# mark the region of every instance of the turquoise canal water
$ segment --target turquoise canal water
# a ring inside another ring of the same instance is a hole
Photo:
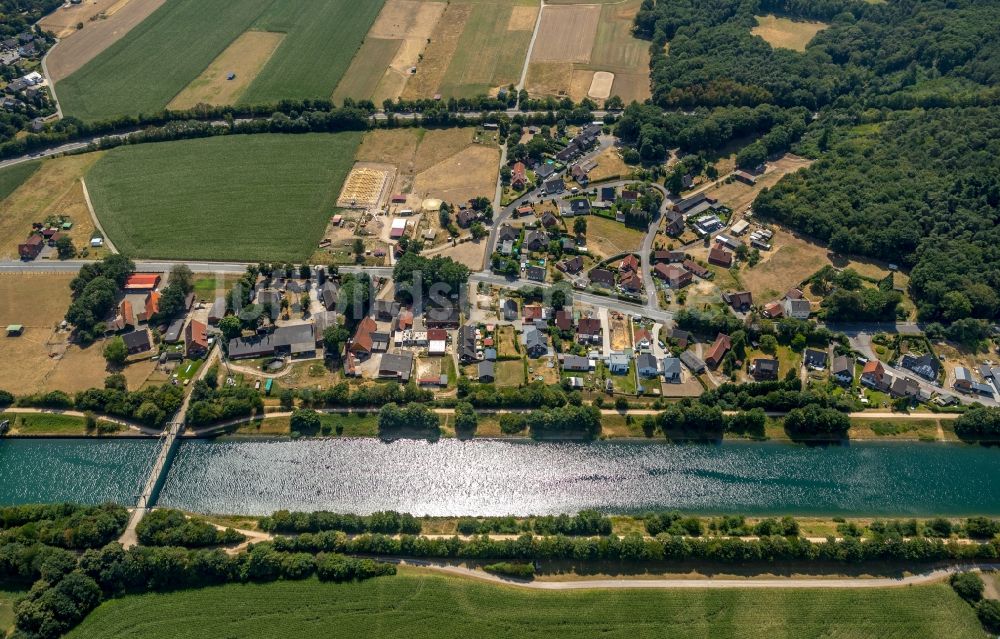
[[[722,445],[675,445],[639,442],[553,443],[495,441],[383,442],[373,439],[329,439],[321,440],[198,440],[182,442],[160,494],[159,504],[203,512],[265,514],[281,508],[366,513],[386,508],[429,515],[559,514],[593,507],[608,512],[639,512],[654,509],[676,509],[703,513],[871,515],[896,516],[1000,514],[1000,451],[965,445],[917,443],[869,443],[830,447],[810,447],[776,443],[726,443]],[[66,500],[95,502],[110,499],[129,503],[135,496],[154,455],[155,442],[147,440],[0,440],[0,503]]]

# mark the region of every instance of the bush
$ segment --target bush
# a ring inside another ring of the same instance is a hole
[[[484,566],[483,569],[488,572],[510,577],[525,579],[533,579],[535,572],[535,567],[533,563],[498,562]]]
[[[306,512],[292,512],[283,509],[261,519],[259,524],[261,529],[268,532],[289,533],[314,533],[324,531],[340,531],[352,534],[371,532],[389,534],[419,534],[422,528],[420,521],[410,514],[391,511],[380,511],[368,516],[361,516],[350,514],[341,514],[324,511]]]
[[[957,594],[968,602],[973,603],[977,602],[982,599],[984,588],[984,583],[982,579],[978,574],[970,572],[954,573],[949,579],[950,584]]]
[[[988,632],[995,633],[1000,633],[1000,601],[994,600],[983,600],[978,603],[976,609],[978,618]]]
[[[189,518],[181,511],[169,509],[158,509],[147,513],[137,527],[136,531],[140,543],[150,546],[178,546],[188,548],[238,544],[246,540],[244,535],[230,528],[221,531],[207,521],[197,518]]]
[[[322,422],[320,414],[314,410],[308,409],[297,409],[293,411],[290,421],[290,425],[291,431],[307,436],[313,436],[320,432],[322,426]]]
[[[390,563],[379,562],[369,559],[358,559],[339,554],[332,554],[320,553],[316,558],[316,570],[318,578],[323,581],[343,582],[357,580],[364,580],[369,578],[396,574],[396,567]]]
[[[527,427],[527,416],[523,413],[504,413],[500,415],[499,421],[501,432],[507,434],[514,434],[523,432]]]

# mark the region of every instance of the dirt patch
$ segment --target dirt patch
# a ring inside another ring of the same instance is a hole
[[[459,203],[480,195],[490,196],[494,193],[499,167],[499,152],[495,148],[471,146],[418,174],[414,180],[413,191],[423,198],[436,198],[449,202]]]
[[[385,4],[368,33],[368,37],[395,39],[401,39],[411,37],[430,37],[438,20],[445,9],[445,4],[437,2],[423,2],[419,0],[388,0]]]
[[[247,31],[234,40],[203,72],[168,103],[168,109],[181,110],[188,109],[200,104],[218,106],[234,104],[257,76],[284,38],[285,34],[260,31]],[[233,78],[229,79],[231,73]]]
[[[629,228],[622,223],[602,217],[590,216],[587,220],[587,247],[590,254],[600,259],[627,252],[633,252],[641,249],[644,233],[638,230]]]
[[[594,73],[590,88],[588,92],[588,96],[595,99],[605,99],[610,97],[612,87],[614,80],[614,74],[609,72],[599,71]]]
[[[461,242],[454,246],[444,249],[437,253],[444,257],[448,257],[475,270],[483,269],[484,258],[487,242],[485,240],[469,241]]]
[[[350,172],[343,186],[337,201],[337,206],[343,208],[362,208],[366,209],[379,206],[389,195],[388,191],[391,184],[395,170],[393,166],[368,163],[358,163]]]
[[[805,51],[807,45],[817,33],[827,28],[827,24],[819,22],[796,21],[771,15],[757,17],[757,26],[751,29],[751,33],[762,38],[773,47],[790,49],[798,51]]]
[[[417,73],[410,77],[402,93],[404,99],[431,97],[437,93],[445,74],[458,47],[460,37],[472,13],[473,5],[452,3],[447,5],[440,19],[441,28],[437,30],[425,49],[423,59],[417,66]]]
[[[510,31],[533,31],[538,12],[538,7],[534,6],[514,6],[511,15],[507,28]]]
[[[597,165],[589,174],[589,179],[593,182],[621,177],[630,175],[632,170],[623,160],[618,150],[612,147],[609,147],[596,156],[595,161]]]
[[[77,27],[82,22],[85,29],[88,23],[95,19],[100,19],[112,15],[127,5],[130,0],[90,0],[77,4],[63,5],[40,20],[39,25],[43,30],[50,31],[61,40],[68,38],[80,31]]]
[[[537,39],[532,54],[532,61],[544,62],[549,61],[577,62],[584,63],[589,62],[601,15],[601,7],[597,5],[578,5],[576,6],[557,6],[547,7],[543,13]]]
[[[102,155],[103,151],[42,161],[41,167],[0,204],[0,258],[13,259],[17,257],[17,245],[25,240],[31,230],[33,222],[44,222],[48,216],[60,215],[68,217],[74,226],[67,233],[78,250],[88,247],[94,229],[91,217],[83,195],[81,178]]]
[[[613,313],[609,315],[609,328],[610,346],[613,351],[622,351],[632,346],[632,342],[627,319],[622,315],[618,313]]]
[[[57,389],[72,392],[102,385],[107,374],[105,361],[102,354],[103,344],[99,342],[83,349],[68,343],[69,333],[58,328],[70,302],[69,283],[74,276],[70,274],[36,273],[0,274],[0,325],[21,324],[25,326],[23,334],[17,337],[0,336],[0,361],[10,363],[17,362],[17,374],[6,376],[3,387],[16,395]],[[131,388],[139,388],[154,367],[151,361],[128,366],[124,371]]]
[[[122,6],[120,2],[112,5],[113,11],[106,12],[107,17],[86,21],[82,30],[76,30],[72,37],[60,42],[51,51],[46,59],[46,65],[51,79],[56,82],[69,76],[127,33],[164,4],[166,0],[130,0]]]

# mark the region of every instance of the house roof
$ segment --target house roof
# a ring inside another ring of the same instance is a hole
[[[133,273],[127,277],[123,288],[127,290],[149,289],[154,288],[159,284],[162,275],[155,273]]]
[[[413,356],[411,352],[403,352],[399,353],[386,353],[382,355],[379,365],[379,376],[394,376],[403,381],[408,381],[412,370]]]
[[[293,353],[304,352],[315,349],[315,338],[312,324],[295,324],[297,325],[279,327],[271,333],[260,337],[242,338],[234,338],[230,340],[228,349],[230,358],[236,358],[273,353],[275,349],[289,347]]]
[[[168,343],[179,341],[182,331],[184,331],[184,318],[177,318],[170,322],[163,336],[163,340]]]
[[[609,270],[603,269],[594,269],[590,271],[589,276],[590,281],[610,286],[614,286],[614,276]]]
[[[679,359],[692,370],[696,372],[703,370],[706,366],[705,362],[690,351],[685,350],[680,354]]]
[[[515,240],[520,236],[520,230],[506,224],[501,226],[498,232],[498,238],[500,241]]]
[[[657,368],[657,363],[655,357],[650,353],[640,353],[636,359],[637,367],[641,369]]]
[[[565,309],[560,309],[555,314],[554,322],[556,326],[563,330],[568,330],[572,328],[573,320],[572,313],[571,313]]]
[[[708,269],[690,259],[686,259],[683,263],[684,268],[690,271],[694,274],[702,278],[706,278],[710,273]]]
[[[621,260],[619,267],[619,271],[638,271],[640,263],[637,257],[633,254],[629,254]]]
[[[833,374],[838,374],[849,373],[853,378],[854,368],[854,360],[847,356],[839,356],[834,358],[831,370]]]
[[[806,349],[804,353],[804,359],[807,365],[822,366],[826,366],[827,356],[827,352],[814,349]]]
[[[528,348],[547,347],[547,343],[546,336],[534,326],[529,326],[523,334],[523,339],[525,344]]]
[[[188,342],[188,346],[195,345],[207,349],[208,345],[207,325],[197,320],[192,319],[188,324],[185,330],[186,341]]]
[[[662,361],[664,375],[668,377],[680,375],[681,371],[681,360],[676,357],[665,357]]]
[[[373,340],[372,335],[377,329],[377,323],[370,317],[365,317],[359,323],[351,343],[351,349],[358,347],[365,351],[371,351],[373,347]]]
[[[865,365],[862,371],[862,375],[874,374],[878,376],[882,376],[885,372],[882,363],[878,360],[869,360]]]
[[[145,300],[145,316],[147,320],[156,315],[159,311],[159,307],[160,293],[157,291],[150,291]]]
[[[710,360],[718,363],[731,347],[731,341],[729,336],[720,332],[706,356],[706,361]]]
[[[753,360],[752,364],[755,371],[766,372],[777,372],[779,367],[779,363],[777,359],[765,358],[759,358]]]
[[[624,289],[632,291],[637,291],[642,289],[642,279],[636,272],[630,272],[622,277],[619,285]]]
[[[479,361],[477,373],[480,378],[485,377],[483,376],[495,377],[495,364],[493,361],[485,360],[480,362]]]
[[[590,360],[586,357],[568,354],[564,356],[563,362],[563,366],[565,369],[576,370],[589,370],[590,366]]]
[[[583,318],[578,321],[577,330],[577,335],[596,336],[601,335],[602,329],[601,321],[596,318]]]
[[[142,329],[123,334],[122,338],[128,350],[134,350],[138,349],[147,350],[152,347],[149,330]]]
[[[732,253],[719,246],[713,246],[709,252],[709,261],[716,262],[727,265],[732,264]]]

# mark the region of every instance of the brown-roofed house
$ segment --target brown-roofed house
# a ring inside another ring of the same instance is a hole
[[[629,292],[638,292],[642,290],[642,278],[635,272],[628,272],[620,280],[619,284],[622,289]]]
[[[561,330],[568,330],[572,329],[573,321],[572,313],[565,309],[561,309],[555,312],[554,323]]]
[[[208,343],[207,326],[202,322],[195,320],[191,320],[185,328],[185,345],[188,358],[194,358],[203,356],[208,350],[209,345]]]
[[[640,263],[636,255],[630,254],[623,258],[619,266],[619,272],[638,272],[640,265]]]
[[[372,334],[377,331],[377,323],[370,317],[365,317],[358,325],[355,334],[348,345],[347,350],[361,357],[367,357],[371,355],[373,351],[373,341]]]
[[[712,247],[709,252],[708,259],[708,263],[727,268],[732,266],[733,257],[732,253],[717,245]]]
[[[718,366],[731,347],[731,340],[729,336],[720,332],[706,355],[705,361],[709,366],[714,368]]]
[[[765,305],[762,312],[763,316],[768,318],[775,319],[783,317],[784,313],[784,307],[782,303],[777,301],[773,301]]]
[[[527,182],[526,171],[526,167],[522,162],[518,162],[513,165],[511,173],[511,183],[512,187],[518,190],[523,189]]]
[[[667,282],[672,289],[679,289],[691,283],[693,279],[692,273],[674,264],[667,264],[659,263],[654,268],[654,275]]]
[[[583,318],[578,321],[577,330],[577,338],[580,343],[596,343],[601,341],[602,333],[602,327],[600,319],[594,318]]]
[[[703,279],[708,279],[712,276],[711,271],[692,260],[686,259],[683,263],[683,267],[695,275]]]
[[[751,292],[747,291],[740,291],[742,292],[722,293],[723,300],[735,310],[739,312],[743,312],[748,311],[752,306],[753,302]]]

